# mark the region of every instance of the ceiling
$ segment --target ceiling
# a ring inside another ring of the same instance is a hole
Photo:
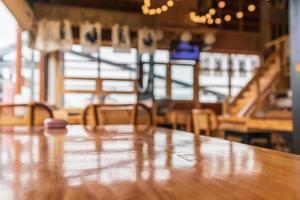
[[[194,11],[200,15],[207,11],[203,8],[203,4],[208,5],[205,3],[209,2],[210,6],[216,8],[217,12],[216,17],[223,19],[226,14],[230,14],[232,17],[232,21],[223,23],[219,25],[214,24],[212,25],[203,24],[199,24],[199,26],[205,26],[223,29],[228,30],[237,30],[258,32],[260,29],[260,4],[261,0],[234,0],[226,1],[226,7],[221,9],[217,7],[220,0],[194,0],[198,2],[198,10]],[[36,2],[43,3],[48,3],[58,5],[65,5],[78,7],[95,8],[121,11],[132,12],[141,12],[141,7],[143,3],[143,0],[27,0],[32,4]],[[244,18],[241,20],[236,19],[235,15],[238,10],[244,10]],[[253,12],[247,12],[247,8],[249,4],[253,4],[256,6],[256,10]],[[162,0],[151,0],[159,3]]]
[[[28,0],[31,4],[36,2],[41,3],[47,3],[59,5],[65,5],[79,7],[94,8],[114,10],[130,12],[139,12],[143,3],[143,1],[139,0]]]

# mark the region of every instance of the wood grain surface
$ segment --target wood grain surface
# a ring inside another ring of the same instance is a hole
[[[207,137],[197,136],[190,133],[157,128],[151,128],[147,130],[135,129],[131,126],[120,126],[106,127],[93,131],[89,131],[80,126],[69,126],[67,130],[45,131],[41,129],[28,129],[18,128],[2,130],[0,137],[0,186],[1,190],[0,199],[54,199],[73,199],[142,200],[180,200],[207,199],[211,200],[228,199],[250,200],[265,199],[300,199],[300,160],[299,156]]]

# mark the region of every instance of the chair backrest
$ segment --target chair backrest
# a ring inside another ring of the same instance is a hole
[[[0,104],[0,126],[42,126],[45,119],[49,118],[53,118],[53,116],[52,109],[46,105],[42,103],[31,103],[29,104]]]
[[[82,122],[84,126],[92,125],[90,126],[112,125],[129,124],[136,125],[145,124],[150,126],[153,124],[152,119],[152,114],[149,108],[143,104],[137,103],[139,104],[91,104],[86,107],[83,112],[82,118]]]
[[[218,126],[217,117],[215,113],[212,110],[208,109],[194,109],[193,112],[193,123],[194,133],[196,134],[200,134],[200,131],[202,131],[206,134],[204,135],[210,136],[212,132],[216,130]]]

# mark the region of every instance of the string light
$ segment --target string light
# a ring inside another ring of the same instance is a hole
[[[207,23],[211,25],[212,24],[214,23],[214,20],[211,18],[207,20]]]
[[[168,0],[167,2],[167,6],[172,7],[174,6],[174,1],[172,0]]]
[[[231,15],[225,15],[224,19],[226,22],[230,22],[232,18]]]
[[[162,12],[161,8],[156,8],[156,14],[161,14]]]
[[[216,9],[212,8],[210,9],[209,10],[209,14],[211,15],[215,15],[216,13]]]
[[[174,0],[167,0],[166,3],[159,7],[155,8],[151,8],[151,0],[144,0],[144,2],[141,8],[143,13],[143,14],[148,15],[158,15],[168,11],[169,9],[169,8],[173,7],[175,3],[174,4]]]
[[[220,25],[222,23],[222,19],[220,18],[216,18],[215,20],[215,24]]]
[[[218,25],[222,24],[223,20],[226,22],[228,22],[232,21],[233,16],[229,14],[226,14],[223,18],[219,17],[215,18],[214,17],[217,13],[217,12],[216,8],[209,8],[207,12],[200,16],[195,12],[191,12],[190,15],[190,20],[194,22],[195,23],[206,24],[206,23],[210,25],[214,24],[214,23]],[[237,19],[241,19],[244,18],[245,12],[242,10],[236,12],[235,16]],[[255,4],[249,4],[247,7],[248,12],[253,12],[257,9],[256,8]],[[226,3],[224,0],[220,0],[217,5],[218,7],[218,8],[222,9],[226,7]]]
[[[225,8],[226,4],[225,1],[221,1],[218,3],[218,7],[221,8]]]
[[[197,15],[195,12],[190,12],[189,16],[190,16],[191,21],[193,21],[195,23],[205,24],[207,21],[207,20],[206,16],[202,15],[202,16]]]
[[[239,20],[240,19],[244,17],[244,13],[242,11],[238,11],[236,14],[236,16]]]
[[[165,5],[164,4],[161,8],[163,12],[166,12],[168,10],[168,6]]]
[[[208,13],[205,15],[207,19],[213,18],[211,17],[213,16],[209,13]]]
[[[248,7],[248,11],[250,12],[254,12],[256,10],[256,6],[254,4],[250,4]]]

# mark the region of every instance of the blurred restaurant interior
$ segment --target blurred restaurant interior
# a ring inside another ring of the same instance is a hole
[[[300,116],[300,53],[300,1],[294,0],[1,0],[0,5],[0,175],[1,199],[147,199],[151,200],[202,199],[300,199],[300,124],[297,120]]]

